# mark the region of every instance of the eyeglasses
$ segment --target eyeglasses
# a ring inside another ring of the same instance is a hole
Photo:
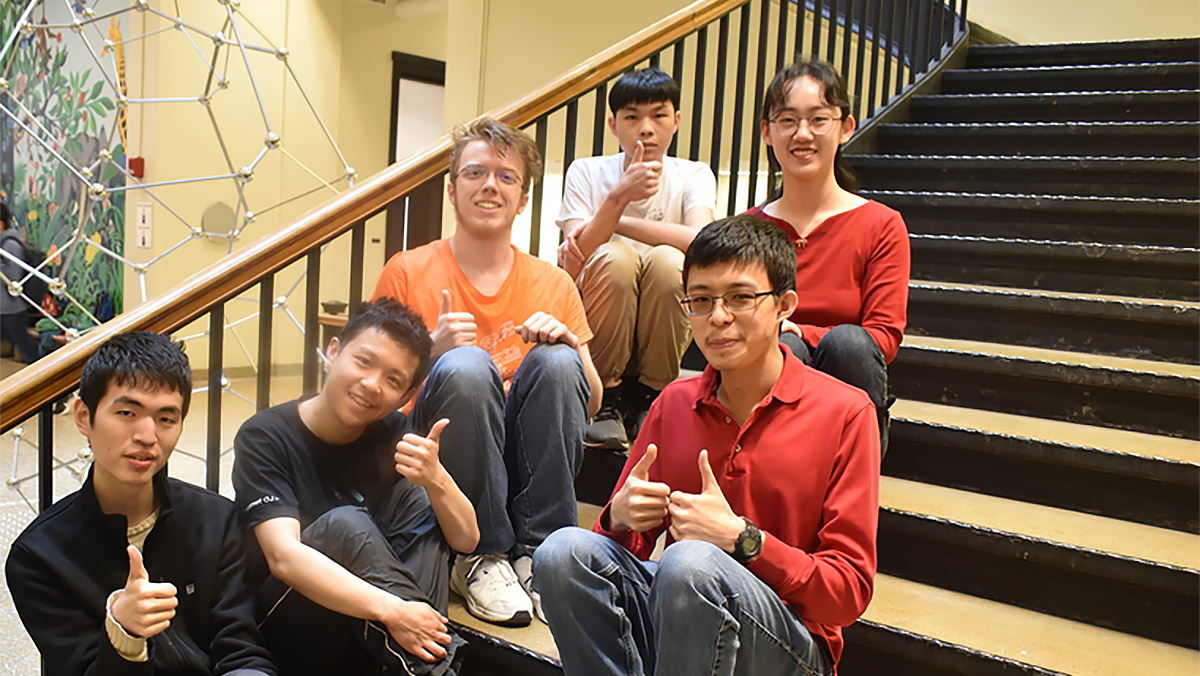
[[[457,175],[460,177],[470,181],[478,181],[485,180],[489,174],[494,174],[499,182],[509,186],[515,186],[521,184],[523,178],[516,172],[505,169],[491,170],[480,165],[468,165],[459,171]]]
[[[770,120],[781,134],[788,136],[794,135],[800,128],[801,123],[806,124],[810,132],[815,135],[822,135],[830,132],[834,127],[834,122],[845,118],[840,117],[836,118],[826,115],[817,115],[807,118],[788,114],[784,114]]]
[[[769,295],[777,295],[775,290],[754,293],[749,291],[731,291],[719,296],[701,295],[686,297],[681,300],[687,314],[693,316],[701,316],[710,314],[716,306],[718,300],[723,303],[727,311],[736,313],[750,311],[756,308],[760,303],[762,298]]]

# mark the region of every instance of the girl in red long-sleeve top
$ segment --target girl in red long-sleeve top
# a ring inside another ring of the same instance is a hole
[[[908,233],[900,214],[886,206],[853,194],[857,182],[842,164],[841,145],[849,141],[856,127],[844,81],[830,65],[816,61],[793,64],[779,73],[772,82],[764,99],[761,135],[780,166],[783,187],[781,197],[748,212],[779,227],[791,238],[796,252],[798,308],[782,326],[781,340],[803,361],[867,392],[878,411],[884,451],[887,443],[887,365],[896,355],[905,330],[910,264]]]

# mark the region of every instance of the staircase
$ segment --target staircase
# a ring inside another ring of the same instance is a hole
[[[1200,250],[1200,40],[1189,39],[1065,45],[972,47],[964,69],[944,72],[940,94],[914,97],[908,122],[882,126],[875,154],[848,157],[869,196],[902,211],[911,233],[913,267],[907,338],[890,370],[896,403],[882,486],[877,594],[863,621],[848,629],[843,674],[1197,674],[1200,666]]]

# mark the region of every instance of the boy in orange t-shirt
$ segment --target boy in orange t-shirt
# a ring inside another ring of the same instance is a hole
[[[526,207],[530,185],[541,176],[542,161],[533,141],[516,129],[486,117],[455,130],[447,195],[455,210],[457,226],[453,236],[395,255],[382,271],[372,297],[393,297],[413,307],[432,330],[434,364],[413,409],[414,426],[423,432],[442,417],[451,421],[441,436],[442,462],[476,508],[481,538],[476,551],[459,555],[451,574],[451,588],[464,597],[469,612],[486,621],[513,626],[527,625],[534,614],[541,616],[539,599],[532,587],[532,552],[553,530],[578,523],[573,480],[582,460],[584,427],[600,405],[601,385],[587,346],[593,335],[574,283],[565,272],[510,245],[514,218]]]

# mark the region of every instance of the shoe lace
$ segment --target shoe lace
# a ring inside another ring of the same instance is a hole
[[[484,582],[490,585],[496,585],[507,586],[518,582],[513,575],[509,574],[510,567],[502,565],[503,557],[498,555],[480,555],[469,567],[466,578],[470,582]],[[481,571],[477,579],[476,572],[485,562],[493,564]],[[489,573],[497,570],[499,574],[494,577]]]

